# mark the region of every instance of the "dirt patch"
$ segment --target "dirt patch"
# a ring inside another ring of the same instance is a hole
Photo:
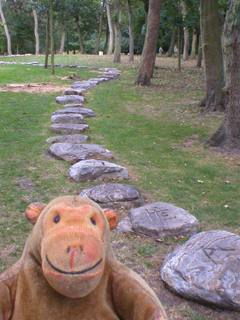
[[[6,85],[2,88],[0,88],[0,92],[8,91],[17,92],[39,93],[58,92],[63,91],[69,87],[70,86],[62,85],[54,85],[43,83],[29,83],[25,84],[8,84]]]

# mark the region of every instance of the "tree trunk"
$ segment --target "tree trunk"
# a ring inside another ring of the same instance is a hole
[[[196,66],[197,68],[201,68],[202,66],[202,46],[201,42],[202,44],[201,38],[201,34],[199,37],[198,53],[197,63]]]
[[[162,0],[150,0],[149,5],[148,19],[147,32],[145,38],[144,46],[140,64],[136,81],[137,85],[149,86],[151,84],[150,80],[153,74],[155,62],[157,46],[158,32],[159,28],[160,16]]]
[[[167,57],[172,57],[173,52],[176,38],[176,34],[177,30],[175,26],[173,29],[171,40],[171,42],[168,50]]]
[[[53,26],[53,0],[50,0],[50,34],[51,50],[51,74],[54,74],[54,43]]]
[[[221,146],[228,150],[238,149],[236,150],[239,154],[240,146],[240,94],[239,96],[240,88],[240,21],[239,8],[240,4],[240,0],[232,0],[230,6],[226,19],[224,30],[224,57],[227,61],[226,60],[226,64],[228,71],[229,80],[226,81],[229,83],[229,102],[227,106],[226,111],[225,118],[222,125],[214,135],[208,142],[209,145],[214,146]]]
[[[77,27],[78,35],[80,49],[80,53],[83,54],[85,54],[85,51],[83,45],[82,36],[80,27],[79,22],[79,18],[78,14],[76,14],[75,19]]]
[[[224,111],[225,107],[224,100],[224,94],[222,90],[224,83],[223,61],[222,52],[220,32],[219,13],[218,0],[200,0],[201,24],[202,42],[204,61],[205,67],[206,89],[206,95],[200,105],[205,107],[205,111]]]
[[[8,29],[4,14],[2,8],[2,4],[1,0],[0,1],[0,13],[1,19],[3,24],[6,37],[7,41],[7,49],[8,55],[12,55],[11,44],[11,39]]]
[[[181,50],[182,52],[181,48],[182,50],[181,43],[181,26],[179,23],[178,30],[178,70],[180,73],[181,69]]]
[[[35,44],[35,55],[38,55],[39,53],[39,41],[38,26],[38,18],[37,13],[35,9],[33,9],[34,23],[34,28],[35,42],[36,46]]]
[[[102,6],[101,2],[102,4],[101,0],[100,1],[100,11],[99,24],[98,35],[96,43],[96,48],[95,46],[94,54],[98,54],[99,50],[100,41],[102,33],[103,21],[103,10]]]
[[[103,51],[105,55],[107,52],[108,43],[109,39],[109,31],[107,27],[106,32],[106,38],[104,47]]]
[[[184,32],[184,40],[183,59],[184,61],[188,60],[189,54],[190,38],[189,34],[189,30],[186,26],[183,28]],[[187,13],[186,6],[184,2],[185,1],[181,1],[180,6],[181,6],[181,10],[183,17],[183,19],[184,21]]]
[[[133,29],[133,25],[132,10],[130,0],[127,0],[127,5],[129,20],[129,62],[134,61],[134,38]]]
[[[110,4],[110,0],[107,0],[106,5],[107,12],[107,16],[109,32],[109,45],[107,53],[107,55],[111,55],[113,53],[114,41],[114,33],[113,24],[111,18]]]
[[[59,50],[59,54],[63,54],[64,50],[65,42],[66,32],[64,24],[63,26],[62,35],[60,49]]]
[[[115,40],[114,57],[113,62],[116,63],[120,63],[121,61],[121,38],[120,21],[120,0],[117,0],[116,3],[116,18],[114,22]]]
[[[48,66],[48,62],[49,48],[49,12],[47,12],[46,21],[46,41],[45,56],[45,63],[44,67],[46,70]]]
[[[197,35],[195,30],[194,28],[193,35],[192,43],[191,52],[191,58],[194,59],[196,58],[196,54],[197,40]]]

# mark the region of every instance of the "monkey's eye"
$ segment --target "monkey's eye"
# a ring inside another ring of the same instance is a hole
[[[90,219],[93,225],[96,225],[96,221],[92,216]]]
[[[60,221],[60,217],[61,216],[57,215],[54,217],[54,222],[57,223]]]

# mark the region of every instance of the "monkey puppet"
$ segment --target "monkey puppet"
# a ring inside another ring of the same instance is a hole
[[[157,297],[147,284],[135,273],[120,263],[116,261],[112,253],[110,243],[110,230],[118,224],[118,218],[115,212],[107,209],[103,210],[95,203],[89,199],[76,196],[64,196],[54,200],[47,205],[36,203],[32,204],[27,208],[26,213],[28,220],[35,224],[25,246],[21,259],[14,265],[0,275],[0,320],[89,320],[168,320],[165,312]]]

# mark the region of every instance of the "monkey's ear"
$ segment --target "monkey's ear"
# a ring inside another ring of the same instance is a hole
[[[110,230],[113,230],[117,225],[119,221],[119,219],[117,213],[113,210],[107,209],[103,209],[104,212],[107,219],[109,223]]]
[[[27,208],[25,212],[26,216],[28,220],[29,221],[34,225],[37,221],[38,218],[40,214],[46,206],[46,204],[41,203],[37,202],[33,202],[35,203],[30,204]]]

